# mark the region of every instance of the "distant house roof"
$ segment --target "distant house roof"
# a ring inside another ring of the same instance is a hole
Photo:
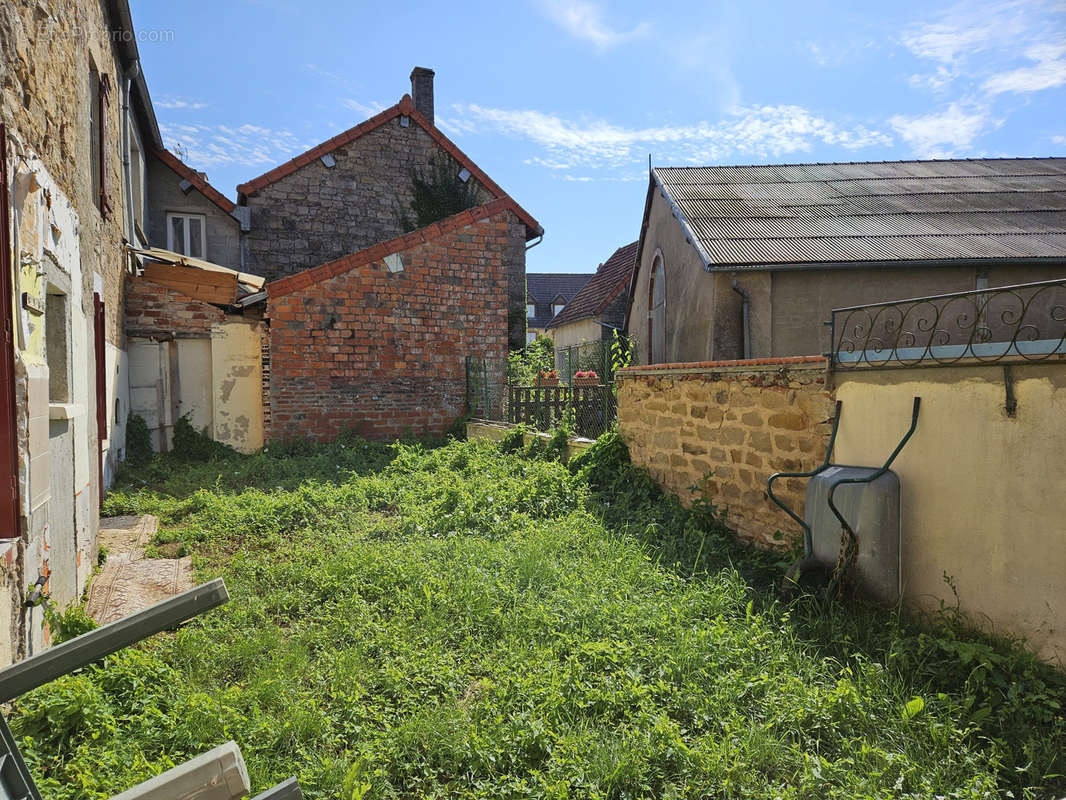
[[[401,115],[408,117],[420,126],[436,141],[438,145],[469,171],[496,199],[510,199],[506,193],[443,133],[416,110],[412,98],[406,93],[398,103],[363,122],[314,147],[302,154],[237,187],[238,194],[247,197],[340,147],[353,141]],[[542,235],[544,230],[529,213],[511,199],[515,213],[527,228],[527,239]]]
[[[566,303],[576,296],[589,280],[593,277],[593,273],[526,273],[527,298],[534,303],[536,313],[534,317],[527,319],[527,326],[534,328],[545,328],[554,315],[552,305],[558,300]]]
[[[554,328],[567,323],[600,316],[607,306],[621,294],[627,291],[632,277],[636,261],[638,242],[634,242],[617,249],[608,260],[601,265],[595,274],[570,301],[563,310],[548,323],[547,328]]]
[[[648,196],[658,189],[671,206],[708,269],[750,269],[840,266],[872,262],[932,262],[966,260],[1066,259],[1066,157],[852,163],[658,168],[652,170]]]
[[[231,214],[235,208],[235,204],[207,182],[206,178],[185,163],[167,149],[158,149],[155,154],[166,165],[191,184],[206,198],[227,214]]]

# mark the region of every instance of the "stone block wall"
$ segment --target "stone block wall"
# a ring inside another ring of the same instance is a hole
[[[404,237],[267,285],[270,334],[269,439],[309,438],[328,441],[349,428],[368,438],[389,439],[407,435],[443,434],[465,411],[466,356],[484,356],[496,379],[502,380],[508,346],[508,273],[506,259],[514,216],[500,200]],[[382,261],[399,254],[404,269],[393,274]]]
[[[411,217],[412,183],[413,172],[424,170],[441,149],[428,132],[413,122],[404,128],[397,116],[330,153],[336,165],[327,168],[318,158],[247,196],[253,229],[246,236],[247,256],[246,271],[274,280],[365,249],[404,233],[403,217]],[[492,195],[482,188],[482,203],[492,200]],[[454,162],[456,173],[461,167]]]
[[[743,539],[762,546],[779,547],[796,540],[801,533],[795,523],[768,499],[765,482],[774,472],[811,470],[824,459],[834,407],[832,392],[826,385],[826,363],[820,356],[795,358],[630,367],[618,373],[618,426],[635,464],[647,468],[657,482],[689,504],[698,495],[727,512],[727,523]],[[805,482],[785,479],[774,492],[802,516]]]

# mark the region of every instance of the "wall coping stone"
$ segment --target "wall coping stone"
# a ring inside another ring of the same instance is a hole
[[[782,370],[824,370],[828,368],[828,360],[822,356],[793,356],[787,357],[672,363],[630,366],[618,371],[617,377],[621,379],[646,375],[657,375],[728,372],[778,372]]]

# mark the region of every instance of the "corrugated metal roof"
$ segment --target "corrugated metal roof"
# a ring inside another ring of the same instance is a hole
[[[657,182],[677,206],[713,267],[758,267],[788,264],[949,259],[1066,258],[1066,158],[1040,158],[661,168],[653,170]]]

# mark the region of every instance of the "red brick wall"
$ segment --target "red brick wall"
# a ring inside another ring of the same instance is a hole
[[[508,228],[511,212],[503,211],[400,251],[405,270],[392,275],[380,259],[269,300],[268,311],[271,326],[270,439],[302,437],[328,441],[349,428],[368,438],[389,439],[407,435],[436,435],[445,432],[465,411],[465,356],[483,356],[501,380],[508,346]]]
[[[177,334],[210,335],[212,326],[223,321],[226,315],[221,309],[172,289],[146,281],[142,278],[130,278],[126,285],[125,322],[127,336],[140,336],[166,334]]]

